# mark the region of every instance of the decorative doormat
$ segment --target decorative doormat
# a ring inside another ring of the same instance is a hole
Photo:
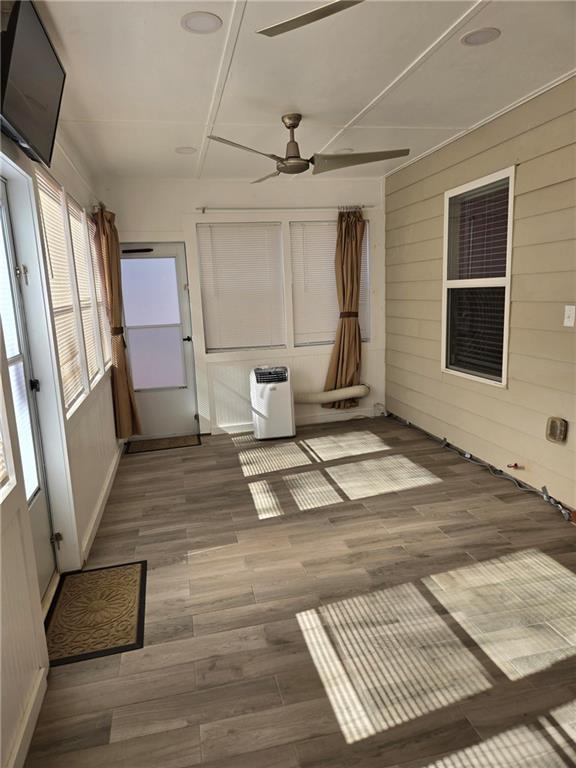
[[[186,435],[180,436],[143,440],[135,440],[127,442],[125,452],[130,454],[155,451],[179,448],[196,446],[201,444],[200,435]]]
[[[62,574],[58,587],[45,622],[47,642],[51,667],[136,649],[143,647],[147,561],[130,563]]]

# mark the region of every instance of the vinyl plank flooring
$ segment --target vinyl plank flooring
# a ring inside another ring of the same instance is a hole
[[[145,645],[142,649],[52,669],[26,768],[270,768],[447,768],[454,765],[481,768],[553,768],[573,764],[549,747],[564,742],[549,713],[556,713],[569,735],[576,727],[576,591],[576,528],[564,522],[552,507],[449,452],[414,429],[385,418],[301,426],[295,439],[262,444],[245,435],[208,436],[200,447],[123,457],[86,567],[145,558],[148,563]],[[358,463],[400,456],[436,478],[435,484],[363,497],[356,470]],[[248,484],[265,480],[274,490],[283,514],[260,520]],[[371,722],[374,735],[346,743],[339,723],[346,708],[349,722]],[[466,696],[466,666],[457,663],[457,655],[473,659],[487,684]],[[345,499],[326,470],[349,473],[358,499]],[[310,456],[299,443],[330,447],[323,461],[298,464]],[[303,477],[293,497],[284,477]],[[382,725],[382,711],[399,714]],[[520,558],[512,569],[509,558]]]

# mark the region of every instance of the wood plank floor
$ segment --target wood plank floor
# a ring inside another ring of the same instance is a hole
[[[414,429],[384,418],[300,428],[296,439],[255,444],[248,436],[205,438],[203,446],[123,457],[87,567],[144,559],[148,561],[145,645],[141,650],[55,668],[49,673],[49,685],[26,766],[30,768],[187,768],[200,764],[214,768],[436,768],[576,765],[576,529],[541,500],[444,449]]]

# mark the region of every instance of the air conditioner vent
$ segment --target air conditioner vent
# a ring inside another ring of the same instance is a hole
[[[288,381],[288,372],[287,368],[283,366],[278,367],[264,368],[255,368],[254,372],[257,383],[271,383],[284,382]]]

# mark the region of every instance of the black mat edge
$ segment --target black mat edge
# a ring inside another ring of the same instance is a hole
[[[130,446],[132,442],[149,442],[145,440],[134,440],[136,441],[127,440],[125,444],[125,449],[124,451],[125,455],[138,455],[140,454],[157,452],[169,450],[179,450],[190,447],[202,446],[201,435],[199,434],[197,435],[191,435],[189,436],[197,438],[197,442],[193,445],[183,446],[168,446],[164,448],[154,448],[149,450],[133,451],[130,450]],[[172,439],[170,438],[153,438],[148,441],[153,443],[155,440]],[[175,437],[183,437],[181,436],[172,436]]]
[[[138,617],[135,642],[124,646],[117,646],[74,656],[66,657],[53,660],[49,659],[49,666],[53,667],[116,654],[142,648],[144,644],[145,613],[147,570],[147,560],[141,560],[100,567],[68,571],[60,574],[59,582],[44,621],[45,633],[47,631],[65,581],[68,576],[95,571],[105,570],[137,564],[141,565],[140,585],[138,599]]]

